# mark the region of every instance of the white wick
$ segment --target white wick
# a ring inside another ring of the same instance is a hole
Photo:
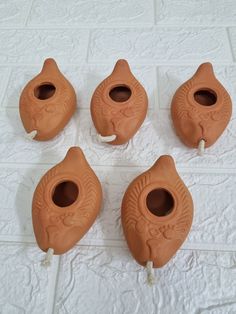
[[[54,249],[50,248],[49,248],[45,256],[44,260],[42,260],[41,265],[47,267],[51,265],[52,258],[54,253]]]
[[[97,134],[97,138],[100,143],[105,142],[105,143],[107,142],[111,142],[115,140],[116,139],[116,135],[104,136],[103,136],[99,134]]]
[[[154,285],[155,281],[154,271],[153,267],[153,263],[152,261],[148,261],[146,265],[147,273],[147,282],[149,286],[150,286]]]
[[[33,140],[37,134],[37,130],[34,130],[29,133],[26,133],[25,137],[28,139]]]
[[[205,140],[201,139],[199,142],[198,149],[198,154],[201,156],[203,156],[205,148]]]

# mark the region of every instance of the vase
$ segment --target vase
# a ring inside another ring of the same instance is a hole
[[[84,155],[81,149],[77,147],[70,148],[65,157],[61,162],[52,168],[42,177],[35,190],[32,205],[32,217],[35,236],[39,247],[45,252],[52,248],[54,254],[63,254],[72,248],[85,234],[93,224],[101,208],[102,196],[102,190],[100,182],[86,160]]]
[[[102,142],[106,142],[113,145],[119,145],[124,144],[132,138],[141,126],[146,116],[148,103],[147,95],[145,90],[141,84],[137,80],[131,72],[128,62],[125,60],[118,60],[112,73],[104,80],[99,84],[94,93],[91,100],[91,114],[94,125],[98,133],[98,139]]]
[[[202,63],[199,67],[193,77],[191,78],[178,88],[172,100],[171,109],[173,124],[177,134],[184,144],[192,148],[203,147],[201,148],[209,147],[214,144],[224,131],[228,124],[232,113],[232,104],[231,99],[228,93],[222,85],[216,78],[211,63]]]
[[[173,256],[181,246],[189,233],[193,217],[193,204],[191,195],[187,188],[176,171],[174,161],[172,157],[165,155],[159,158],[151,168],[134,179],[127,189],[123,198],[121,212],[122,224],[126,240],[129,248],[134,258],[140,265],[145,266],[151,261],[154,268],[158,268],[164,266]]]
[[[36,140],[41,141],[49,140],[55,137],[67,124],[76,110],[76,97],[74,89],[70,83],[60,71],[54,59],[46,59],[41,72],[26,85],[21,94],[19,105],[20,114],[23,125],[29,137]]]

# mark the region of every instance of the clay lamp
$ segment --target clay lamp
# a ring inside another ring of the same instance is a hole
[[[93,224],[101,208],[102,194],[102,190],[100,182],[86,160],[84,155],[81,149],[77,147],[73,147],[69,149],[64,160],[52,168],[42,177],[35,190],[32,205],[32,215],[34,232],[38,245],[43,251],[47,252],[45,259],[43,262],[44,265],[49,265],[53,254],[63,254],[72,248],[85,234]]]
[[[101,142],[105,142],[114,145],[120,145],[129,141],[129,139],[133,137],[142,124],[146,116],[148,103],[147,95],[144,88],[135,78],[130,69],[128,62],[125,60],[118,60],[112,73],[103,81],[99,84],[94,93],[91,100],[91,113],[93,122],[98,134],[98,140]]]
[[[76,110],[76,95],[73,87],[60,71],[56,63],[53,59],[46,59],[41,72],[26,85],[21,94],[19,105],[20,114],[23,125],[27,133],[27,137],[33,139],[40,141],[44,141],[49,140],[56,136],[66,125]]]
[[[228,93],[218,80],[216,78],[211,63],[203,63],[197,70],[193,77],[178,88],[172,100],[171,109],[171,113],[175,130],[177,134],[184,144],[193,148],[198,148],[199,153],[201,156],[204,152],[205,147],[209,147],[214,144],[223,132],[228,124],[232,113],[232,106],[231,99]]]
[[[170,156],[164,155],[159,158],[151,168],[137,177],[128,187],[123,198],[121,213],[122,224],[126,240],[129,248],[135,260],[141,265],[147,267],[148,275],[148,283],[153,285],[154,279],[153,268],[159,268],[165,265],[173,256],[181,246],[189,233],[193,217],[193,203],[190,193],[176,171],[174,161]]]

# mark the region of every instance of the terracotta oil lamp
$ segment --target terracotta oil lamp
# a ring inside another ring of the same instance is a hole
[[[99,85],[96,89],[92,97],[91,104],[91,113],[93,122],[98,133],[98,137],[99,141],[104,142],[114,145],[120,145],[129,141],[129,139],[133,137],[142,124],[146,116],[148,103],[147,95],[144,88],[137,80],[132,73],[126,60],[118,60],[112,73],[103,81]]]
[[[100,182],[86,160],[84,155],[81,149],[77,147],[73,147],[69,149],[64,160],[49,170],[42,178],[35,189],[32,205],[32,215],[34,231],[37,242],[40,248],[47,253],[44,264],[49,264],[52,254],[63,254],[72,248],[85,234],[93,224],[101,208],[102,196],[102,190]]]
[[[124,233],[128,246],[134,258],[139,264],[148,268],[148,282],[153,284],[152,272],[154,268],[159,268],[165,265],[173,256],[181,246],[189,233],[193,217],[193,203],[190,193],[176,171],[174,161],[170,156],[165,155],[160,157],[150,169],[140,175],[130,184],[125,193],[122,203],[121,216]]]
[[[203,63],[197,70],[194,76],[178,88],[172,100],[171,109],[171,113],[175,130],[177,134],[184,144],[193,148],[199,148],[199,154],[202,155],[205,147],[209,147],[214,144],[224,131],[228,124],[232,113],[232,104],[231,99],[228,93],[222,85],[216,78],[211,63]]]
[[[41,141],[49,140],[56,136],[66,125],[76,110],[76,97],[74,89],[70,83],[60,71],[54,59],[46,59],[41,72],[26,85],[21,94],[19,105],[21,120],[29,138]]]

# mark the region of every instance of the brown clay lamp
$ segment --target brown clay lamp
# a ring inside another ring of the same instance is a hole
[[[158,268],[163,266],[170,260],[186,239],[191,227],[193,216],[193,203],[190,193],[176,171],[174,161],[170,156],[164,155],[159,158],[151,168],[137,177],[129,186],[125,193],[122,203],[121,216],[124,233],[128,246],[135,260],[140,264],[147,267],[148,273],[148,284],[154,284],[153,272],[153,268]]]
[[[136,79],[132,73],[126,60],[118,60],[111,75],[99,84],[92,97],[91,104],[91,113],[93,122],[98,133],[98,140],[101,142],[106,142],[113,145],[120,145],[126,143],[130,138],[134,136],[142,124],[146,116],[148,103],[147,95],[143,87]]]
[[[26,85],[21,94],[19,105],[20,114],[23,125],[27,133],[27,137],[33,139],[40,141],[44,141],[49,140],[56,136],[66,125],[76,110],[76,95],[73,87],[60,71],[54,59],[46,59],[41,72]]]
[[[171,111],[174,126],[177,134],[186,146],[198,148],[200,156],[204,153],[205,147],[209,147],[214,144],[223,132],[229,122],[232,112],[232,103],[229,94],[216,78],[211,63],[202,63],[199,67],[193,77],[178,88],[172,100]]]
[[[44,265],[49,265],[53,254],[63,254],[73,247],[84,235],[92,225],[96,218],[100,210],[102,198],[102,190],[100,182],[86,160],[84,155],[81,149],[77,147],[73,147],[69,149],[64,160],[49,170],[42,178],[35,189],[32,205],[32,215],[34,231],[38,245],[43,251],[47,252],[45,260],[43,262]]]

